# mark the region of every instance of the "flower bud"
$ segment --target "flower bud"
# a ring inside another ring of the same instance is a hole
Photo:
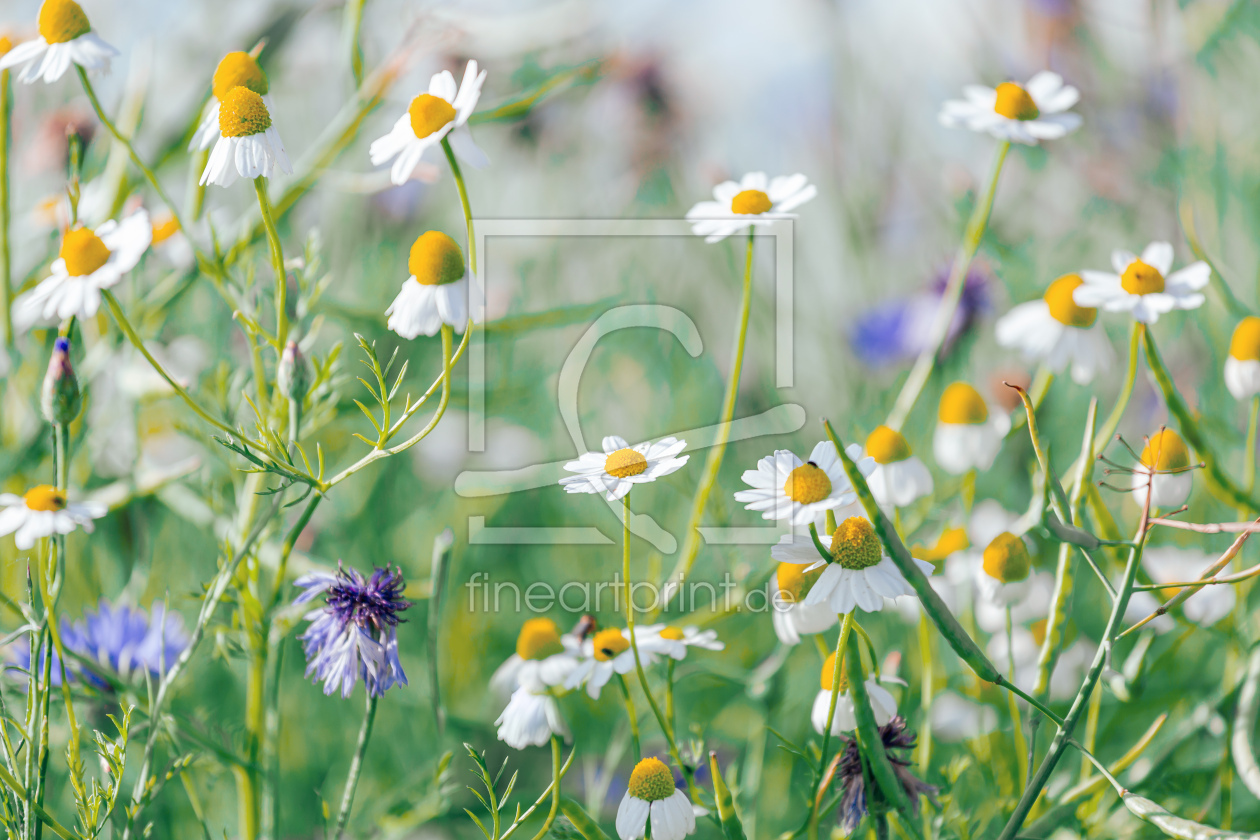
[[[41,408],[44,416],[50,424],[66,425],[72,422],[79,414],[82,406],[81,392],[71,362],[69,352],[69,340],[64,337],[57,337],[42,387],[41,398]]]
[[[282,395],[289,399],[303,399],[309,384],[309,378],[306,362],[296,342],[291,340],[286,345],[281,357],[277,371],[277,384]]]

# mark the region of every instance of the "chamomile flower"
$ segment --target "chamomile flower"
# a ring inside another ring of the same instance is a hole
[[[811,710],[811,722],[819,735],[825,732],[832,699],[832,687],[837,668],[837,658],[834,652],[828,656],[821,670],[820,679],[821,690],[817,694]],[[843,659],[839,664],[839,690],[830,732],[835,735],[854,730],[857,726],[854,703],[849,691],[849,682]],[[885,726],[897,713],[896,699],[873,678],[864,681],[877,726]]]
[[[740,182],[724,181],[713,188],[714,200],[697,202],[686,214],[686,219],[691,222],[693,235],[704,236],[707,243],[714,243],[754,226],[766,225],[778,220],[792,217],[791,211],[815,197],[818,191],[802,173],[768,179],[764,172],[753,172],[745,175]]]
[[[591,699],[598,699],[603,688],[612,678],[614,674],[623,675],[635,669],[634,651],[631,647],[629,631],[625,629],[609,628],[595,633],[582,644],[582,659],[565,680],[565,688],[572,689],[584,685]],[[656,662],[656,654],[668,654],[665,641],[654,635],[644,633],[644,628],[635,628],[635,638],[641,663],[646,667]]]
[[[1004,628],[993,635],[986,648],[993,662],[1004,668],[1009,661],[1015,664],[1014,684],[1024,690],[1032,693],[1038,677],[1041,648],[1045,641],[1047,622],[1043,617],[1028,627],[1015,623],[1009,640]],[[1049,684],[1051,700],[1061,701],[1074,697],[1085,672],[1091,663],[1096,648],[1085,640],[1070,640],[1071,632],[1069,628],[1068,639],[1060,650]]]
[[[1151,507],[1168,509],[1178,507],[1186,501],[1192,488],[1192,479],[1190,454],[1183,440],[1175,431],[1165,428],[1150,437],[1143,449],[1132,476],[1132,493],[1139,507],[1145,506],[1148,486],[1151,492]]]
[[[1153,242],[1146,247],[1140,257],[1123,250],[1112,251],[1112,272],[1084,270],[1080,273],[1084,283],[1074,290],[1073,299],[1081,307],[1097,307],[1113,312],[1130,312],[1137,322],[1154,324],[1161,315],[1176,309],[1189,310],[1198,308],[1206,299],[1200,292],[1210,281],[1211,269],[1204,261],[1198,261],[1170,274],[1174,258],[1173,246],[1166,242]]]
[[[101,70],[108,71],[111,58],[118,55],[118,51],[91,31],[91,26],[80,5],[72,0],[44,0],[38,14],[39,37],[15,46],[0,58],[0,70],[25,65],[17,78],[28,85],[42,78],[47,83],[55,82],[63,76],[73,63],[89,71]]]
[[[1146,549],[1142,554],[1142,563],[1155,583],[1187,582],[1197,580],[1217,560],[1216,556],[1193,550],[1167,546]],[[1232,613],[1235,603],[1235,591],[1232,585],[1216,584],[1199,588],[1184,601],[1181,608],[1186,619],[1204,627],[1211,626]],[[1158,591],[1163,599],[1171,598],[1179,590],[1170,588]],[[1218,574],[1229,574],[1231,568],[1228,563]]]
[[[651,821],[651,840],[681,840],[695,831],[696,823],[692,805],[686,794],[676,787],[674,776],[666,764],[656,757],[648,757],[638,762],[630,775],[627,790],[619,806],[616,819],[616,827],[620,840],[637,840],[646,836],[649,817]]]
[[[1004,607],[1022,599],[1028,592],[1033,562],[1023,538],[1005,530],[993,538],[984,550],[981,563],[975,568],[975,583],[981,597],[994,604]]]
[[[1058,139],[1077,129],[1081,123],[1081,116],[1068,111],[1080,99],[1077,88],[1065,84],[1057,73],[1042,71],[1023,85],[1013,82],[1004,82],[995,89],[977,85],[969,85],[964,88],[965,100],[952,100],[945,102],[938,117],[942,125],[951,128],[961,128],[987,133],[999,139],[1034,146],[1042,140]]]
[[[416,239],[409,253],[408,268],[410,275],[402,285],[400,292],[386,311],[388,328],[409,341],[422,334],[429,336],[436,335],[444,323],[463,333],[468,321],[468,300],[470,285],[461,248],[452,238],[439,231],[427,231]]]
[[[891,558],[886,555],[870,521],[860,516],[852,516],[839,523],[829,539],[831,560],[823,560],[809,535],[785,535],[771,550],[772,558],[781,563],[793,563],[805,566],[805,573],[826,566],[810,588],[802,603],[807,607],[826,603],[833,613],[844,614],[858,608],[870,612],[881,611],[886,599],[915,593]],[[927,576],[933,572],[932,564],[919,560],[914,561]]]
[[[286,174],[292,172],[292,167],[267,105],[260,94],[242,84],[229,89],[219,102],[218,123],[218,136],[200,179],[199,185],[216,184],[227,188],[240,177],[251,180],[261,177],[271,178],[278,169]]]
[[[569,634],[561,634],[555,622],[549,618],[539,617],[525,621],[518,636],[515,652],[497,668],[490,680],[491,687],[506,694],[524,685],[558,686],[562,684],[578,663],[581,641]]]
[[[1241,320],[1232,334],[1228,355],[1224,367],[1224,379],[1230,393],[1238,400],[1245,400],[1260,393],[1260,317],[1248,316]]]
[[[759,460],[756,470],[746,470],[741,479],[753,489],[737,491],[733,498],[744,504],[747,510],[760,511],[766,520],[788,520],[793,525],[803,525],[813,522],[827,512],[854,503],[857,498],[846,475],[835,447],[830,441],[822,441],[815,446],[808,461],[803,463],[792,451],[780,450]],[[851,443],[845,452],[856,462],[864,476],[869,476],[875,466],[874,459],[862,456],[861,447]]]
[[[716,629],[701,630],[695,626],[678,627],[662,624],[643,626],[642,631],[645,637],[655,639],[654,647],[659,645],[663,653],[678,661],[685,659],[689,648],[695,647],[711,651],[723,651],[726,645],[718,639]]]
[[[565,463],[564,469],[577,475],[562,477],[559,482],[570,493],[603,494],[608,501],[616,501],[625,496],[634,485],[654,481],[679,469],[689,461],[689,455],[677,456],[686,446],[686,442],[669,436],[656,442],[643,442],[632,447],[620,436],[607,436],[602,441],[602,453],[585,453],[578,460]]]
[[[880,425],[867,438],[863,454],[874,459],[876,465],[867,480],[871,491],[877,502],[884,507],[903,507],[918,499],[931,494],[934,488],[932,476],[920,459],[913,455],[909,445],[903,435],[889,427]]]
[[[152,217],[152,248],[176,268],[187,270],[192,267],[195,261],[195,254],[192,244],[182,230],[176,217],[169,210]]]
[[[544,746],[554,733],[569,741],[571,735],[555,699],[546,688],[540,685],[523,684],[513,692],[507,705],[495,722],[498,738],[514,749],[522,750],[529,746]]]
[[[38,539],[58,534],[68,534],[80,527],[90,534],[94,529],[93,520],[103,517],[107,512],[106,505],[94,502],[70,502],[65,492],[49,485],[37,485],[21,496],[9,493],[0,493],[0,537],[13,533],[18,550],[30,550]]]
[[[101,290],[116,285],[124,275],[135,267],[151,242],[152,232],[148,215],[142,208],[120,222],[109,220],[95,229],[78,226],[65,233],[58,258],[51,264],[51,274],[33,289],[20,295],[13,303],[12,316],[16,329],[25,330],[39,323],[52,323],[72,317],[84,319],[94,316],[100,307]]]
[[[1010,427],[1010,418],[1002,411],[991,416],[987,404],[975,388],[966,382],[955,382],[948,386],[942,394],[938,412],[938,423],[934,436],[934,454],[938,465],[951,474],[960,475],[974,469],[981,471],[987,470],[992,464]]]
[[[801,636],[820,633],[837,623],[838,615],[826,601],[806,606],[805,601],[808,593],[822,575],[823,566],[807,571],[810,567],[802,563],[780,562],[768,585],[768,598],[772,611],[772,623],[777,637],[783,645],[793,646],[800,642]],[[817,550],[810,559],[811,565],[817,557]]]
[[[269,111],[273,105],[268,95],[270,82],[253,55],[240,50],[226,54],[218,65],[212,77],[212,94],[205,107],[202,118],[189,145],[189,152],[210,149],[220,137],[220,111],[221,103],[232,88],[240,86],[247,88],[260,96]]]
[[[487,155],[474,143],[466,124],[476,107],[486,75],[486,70],[478,71],[477,61],[469,60],[462,81],[457,91],[453,75],[445,70],[432,77],[427,91],[414,98],[405,113],[401,115],[390,132],[372,143],[369,150],[370,161],[375,167],[394,159],[390,174],[392,183],[400,186],[410,178],[426,150],[448,139],[452,150],[459,158],[475,168],[481,168],[488,163]]]
[[[1074,291],[1085,282],[1076,274],[1067,274],[1052,282],[1041,299],[1017,305],[996,323],[996,337],[999,345],[1021,351],[1025,359],[1044,363],[1052,373],[1061,373],[1070,363],[1072,380],[1078,384],[1088,384],[1098,372],[1108,370],[1115,355],[1104,331],[1096,322],[1098,309],[1078,305],[1073,298]]]

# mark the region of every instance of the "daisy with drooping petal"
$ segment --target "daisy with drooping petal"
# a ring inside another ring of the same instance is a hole
[[[839,523],[830,538],[830,561],[822,559],[810,535],[785,535],[771,550],[772,558],[779,562],[804,565],[806,573],[825,566],[823,572],[809,590],[803,602],[806,608],[825,603],[836,614],[848,613],[857,608],[870,612],[881,611],[887,598],[914,595],[914,591],[891,558],[886,555],[870,521],[861,516],[852,516]],[[931,575],[934,569],[932,564],[919,560],[914,560],[924,574]]]
[[[72,0],[44,0],[38,14],[39,38],[17,45],[0,57],[0,70],[25,65],[18,77],[22,82],[30,84],[41,78],[47,83],[55,82],[63,76],[73,63],[89,71],[101,70],[108,71],[111,58],[118,55],[118,51],[91,31],[91,26],[80,5]]]
[[[960,475],[974,469],[981,471],[987,470],[992,464],[1010,427],[1010,417],[1001,411],[991,416],[987,404],[975,388],[966,382],[955,382],[948,386],[942,394],[938,412],[938,423],[934,436],[934,455],[939,466],[951,474]]]
[[[1073,292],[1074,303],[1083,307],[1096,307],[1115,312],[1129,311],[1137,322],[1154,324],[1160,316],[1175,309],[1188,310],[1199,308],[1206,299],[1200,292],[1210,282],[1211,270],[1207,263],[1198,261],[1170,274],[1174,258],[1173,246],[1166,242],[1153,242],[1146,247],[1140,257],[1123,250],[1112,251],[1113,273],[1087,270],[1080,272],[1084,283]]]
[[[994,604],[1005,607],[1023,598],[1029,589],[1032,560],[1023,538],[1005,530],[996,536],[984,550],[981,563],[976,567],[975,582],[981,597]]]
[[[777,638],[785,645],[792,646],[799,643],[802,635],[821,633],[838,622],[838,614],[830,608],[830,603],[822,602],[807,606],[804,600],[823,573],[823,567],[813,568],[803,563],[780,562],[775,573],[768,582],[768,599],[772,612],[772,622]],[[810,560],[811,566],[818,557],[816,550]]]
[[[646,836],[649,817],[651,821],[650,837],[654,840],[681,840],[695,831],[696,825],[692,804],[685,793],[676,787],[674,776],[666,764],[656,757],[648,757],[638,762],[630,775],[627,790],[618,808],[616,826],[620,840],[637,840]]]
[[[662,624],[644,626],[642,630],[645,637],[653,638],[664,654],[678,661],[685,659],[688,648],[695,647],[712,651],[723,651],[726,645],[718,639],[716,629],[701,630],[695,626],[678,627]]]
[[[1183,440],[1174,430],[1164,428],[1151,437],[1142,450],[1139,463],[1134,469],[1132,480],[1132,493],[1139,507],[1145,507],[1148,485],[1151,491],[1151,508],[1169,509],[1178,507],[1185,503],[1192,489],[1192,479],[1190,454]]]
[[[427,93],[416,96],[406,111],[396,122],[390,133],[374,141],[369,148],[370,161],[375,167],[394,159],[390,174],[392,183],[400,186],[410,178],[427,149],[447,139],[453,152],[462,160],[475,168],[481,168],[488,163],[487,155],[474,143],[466,124],[477,104],[487,71],[479,71],[476,60],[469,60],[463,79],[457,91],[453,75],[445,70],[432,76]]]
[[[1057,73],[1042,71],[1023,85],[1013,82],[1004,82],[995,89],[977,85],[969,85],[964,88],[965,100],[952,100],[945,102],[938,118],[943,126],[951,128],[966,128],[973,131],[987,133],[999,139],[1035,146],[1042,140],[1058,139],[1077,129],[1081,123],[1081,116],[1067,111],[1080,99],[1076,88],[1065,84]]]
[[[692,225],[693,235],[704,236],[707,243],[714,243],[754,226],[769,224],[777,220],[791,217],[791,211],[815,197],[818,192],[803,174],[776,177],[768,180],[765,172],[753,172],[745,175],[740,182],[726,181],[719,184],[713,190],[715,200],[699,202],[688,211],[686,218]]]
[[[524,683],[512,693],[507,706],[496,720],[497,737],[514,749],[522,750],[530,746],[544,746],[555,734],[569,741],[571,735],[556,701],[547,688],[537,683]]]
[[[603,688],[611,679],[614,674],[624,675],[635,669],[634,650],[631,646],[629,631],[623,628],[609,628],[595,633],[582,644],[582,659],[565,680],[565,688],[573,689],[585,684],[589,696],[593,699],[598,699]],[[635,628],[635,640],[640,660],[644,667],[655,663],[657,654],[668,654],[664,641],[653,634],[644,634],[644,628]]]
[[[94,529],[93,520],[103,517],[107,512],[106,505],[94,502],[70,502],[65,492],[49,485],[37,485],[21,496],[9,493],[0,493],[0,537],[13,533],[18,550],[30,550],[38,539],[58,534],[68,534],[80,527],[90,534]]]
[[[1232,334],[1228,355],[1224,367],[1224,379],[1230,393],[1238,400],[1245,400],[1260,393],[1260,317],[1248,316],[1241,320]]]
[[[581,643],[574,635],[561,634],[553,619],[541,617],[527,620],[522,626],[517,640],[515,652],[497,668],[490,680],[491,688],[506,694],[524,685],[558,686],[563,684],[573,669],[577,666]]]
[[[677,456],[686,446],[686,442],[672,437],[666,437],[657,442],[643,442],[632,447],[620,436],[607,436],[602,441],[602,453],[585,453],[578,460],[565,463],[564,470],[578,474],[564,477],[558,482],[570,493],[603,494],[608,501],[616,501],[625,496],[635,484],[650,482],[676,471],[687,463],[689,455]]]
[[[53,323],[73,317],[82,319],[94,316],[100,307],[101,290],[116,285],[124,275],[135,267],[151,242],[152,232],[148,215],[143,208],[120,222],[109,220],[94,230],[82,226],[66,231],[58,258],[52,263],[50,276],[14,301],[12,315],[15,327],[21,331],[40,323]]]
[[[825,732],[832,699],[832,687],[837,669],[837,658],[834,652],[828,656],[821,670],[820,679],[821,690],[817,694],[811,710],[811,722],[819,735]],[[832,719],[831,734],[836,735],[856,729],[857,725],[854,702],[849,692],[849,682],[843,659],[839,664],[839,694]],[[894,697],[873,678],[867,678],[865,685],[877,726],[885,726],[897,713],[897,705]]]
[[[793,525],[804,525],[813,522],[827,512],[854,503],[857,498],[847,477],[835,447],[830,441],[822,441],[815,446],[808,461],[803,463],[792,451],[780,450],[760,460],[756,470],[746,470],[741,479],[753,489],[737,491],[733,498],[744,504],[747,510],[761,511],[765,520],[788,520]],[[875,466],[874,458],[864,457],[858,444],[849,444],[845,452],[857,463],[864,476],[869,476]]]
[[[918,499],[931,494],[934,488],[932,476],[920,459],[913,455],[909,445],[903,435],[889,427],[880,425],[867,438],[863,454],[874,459],[876,465],[867,480],[871,491],[877,502],[886,508],[906,506]]]
[[[259,177],[272,178],[277,170],[287,174],[292,172],[292,167],[267,105],[260,94],[245,86],[239,85],[229,89],[219,103],[218,126],[219,134],[200,179],[199,185],[216,184],[227,188],[240,177],[253,180]]]
[[[1096,322],[1098,309],[1078,305],[1073,298],[1074,291],[1084,283],[1079,275],[1069,274],[1056,279],[1047,289],[1042,299],[1020,304],[997,321],[996,338],[1000,346],[1021,350],[1025,359],[1042,362],[1053,373],[1061,373],[1070,363],[1072,380],[1078,384],[1088,384],[1098,372],[1105,371],[1110,367],[1114,354],[1104,330]]]
[[[220,111],[221,103],[233,87],[245,87],[259,95],[269,111],[273,105],[268,95],[270,82],[253,55],[242,50],[226,54],[216,68],[212,78],[212,94],[205,107],[202,118],[189,145],[189,152],[210,149],[220,137]]]
[[[402,337],[411,340],[422,334],[433,337],[445,323],[463,334],[468,322],[469,275],[466,271],[462,250],[452,238],[439,231],[428,231],[416,239],[409,253],[408,266],[410,276],[404,282],[398,295],[387,309],[387,327]]]

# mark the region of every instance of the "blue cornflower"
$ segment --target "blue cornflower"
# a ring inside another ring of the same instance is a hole
[[[400,612],[412,606],[401,597],[406,584],[400,569],[377,568],[368,580],[354,569],[347,570],[339,565],[337,573],[318,572],[301,577],[294,583],[305,590],[294,602],[300,604],[323,594],[326,604],[304,616],[311,624],[300,638],[308,661],[306,675],[324,683],[324,693],[330,695],[340,686],[342,697],[349,698],[357,680],[362,678],[370,695],[378,697],[395,684],[406,685],[407,679],[399,659],[396,632]]]
[[[935,275],[928,287],[905,298],[879,304],[859,316],[850,334],[850,345],[861,361],[872,367],[905,363],[914,359],[924,350],[948,278],[946,270]],[[988,275],[984,269],[974,265],[968,272],[959,304],[952,320],[941,355],[946,357],[957,339],[972,327],[976,321],[989,308]]]

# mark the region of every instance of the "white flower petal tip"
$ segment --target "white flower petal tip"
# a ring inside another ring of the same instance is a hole
[[[375,167],[393,160],[389,178],[394,185],[401,185],[411,179],[426,151],[444,142],[448,142],[454,155],[474,168],[481,168],[489,164],[486,154],[473,142],[467,123],[478,102],[487,71],[479,69],[476,60],[470,60],[466,66],[462,82],[457,90],[452,73],[444,70],[431,78],[428,90],[414,98],[407,109],[395,122],[389,133],[373,141],[369,149],[369,159]]]
[[[697,203],[686,214],[686,219],[692,223],[692,234],[705,238],[706,243],[714,243],[755,226],[767,225],[777,220],[791,217],[791,211],[816,197],[817,190],[802,173],[770,179],[761,171],[745,174],[740,182],[728,181],[718,184],[713,191],[714,199]]]

